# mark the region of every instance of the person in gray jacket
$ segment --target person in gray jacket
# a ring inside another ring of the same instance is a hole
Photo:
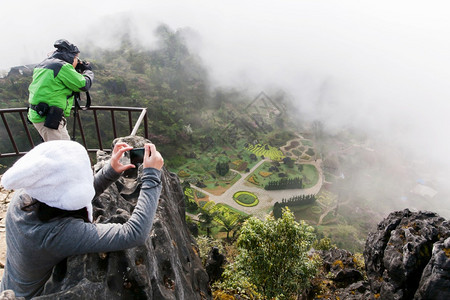
[[[7,249],[5,269],[0,287],[0,291],[13,290],[16,295],[28,299],[41,294],[46,282],[50,277],[54,266],[69,256],[88,253],[116,251],[134,247],[145,243],[151,229],[161,191],[161,169],[164,163],[161,155],[153,144],[146,144],[143,164],[142,187],[136,206],[129,220],[123,224],[101,224],[93,223],[91,200],[98,196],[111,184],[119,178],[122,172],[135,167],[131,164],[122,164],[120,160],[124,153],[133,148],[124,143],[117,143],[113,150],[110,162],[94,176],[92,171],[88,154],[83,146],[73,141],[59,140],[42,143],[18,160],[2,177],[1,182],[4,188],[16,191],[9,205],[6,217],[6,237]]]

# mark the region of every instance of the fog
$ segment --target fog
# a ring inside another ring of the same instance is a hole
[[[445,183],[450,179],[450,141],[448,131],[450,123],[448,116],[450,109],[450,19],[448,13],[450,6],[446,1],[322,1],[318,0],[276,1],[137,1],[88,1],[66,2],[50,0],[34,1],[2,1],[0,5],[0,20],[2,43],[0,50],[0,69],[7,69],[12,66],[39,62],[52,50],[55,39],[65,38],[79,46],[81,50],[86,46],[116,47],[121,32],[128,31],[145,46],[154,47],[153,29],[162,22],[173,29],[190,28],[192,35],[188,42],[193,51],[198,53],[207,67],[215,85],[235,87],[255,95],[262,90],[283,89],[298,106],[300,118],[312,120],[321,119],[329,132],[335,132],[344,127],[353,127],[363,130],[376,140],[398,146],[405,155],[428,162],[437,181]],[[450,209],[450,200],[442,205]]]

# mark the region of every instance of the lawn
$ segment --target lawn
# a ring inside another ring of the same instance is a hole
[[[313,165],[307,164],[303,164],[302,171],[299,171],[298,165],[294,165],[291,169],[283,163],[275,163],[265,162],[258,167],[255,171],[245,179],[250,182],[263,188],[270,181],[277,181],[283,178],[294,178],[301,177],[303,181],[303,188],[308,188],[313,186],[318,183],[319,175],[317,168]],[[278,168],[278,172],[269,169],[277,164],[276,168]],[[279,175],[281,173],[287,175],[281,178]]]
[[[304,180],[303,179],[303,184],[304,188],[309,188],[317,184],[319,178],[319,174],[317,168],[313,165],[307,164],[303,164],[303,168],[302,172]]]
[[[320,214],[316,213],[322,209],[315,204],[306,204],[308,205],[303,205],[289,206],[289,208],[294,214],[296,220],[305,220],[308,224],[313,225],[317,224],[318,220],[319,220]]]

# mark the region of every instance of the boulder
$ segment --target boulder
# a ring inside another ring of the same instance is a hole
[[[370,294],[369,283],[364,280],[364,271],[362,265],[359,265],[358,260],[351,252],[343,249],[335,248],[328,250],[323,250],[313,251],[311,254],[315,253],[321,256],[323,263],[319,273],[312,281],[312,286],[308,289],[307,294],[301,299],[331,299],[335,300],[342,299],[370,299]]]
[[[388,217],[378,224],[377,230],[369,234],[366,242],[364,254],[367,274],[372,294],[382,299],[450,299],[450,283],[449,278],[450,256],[449,250],[450,225],[445,219],[432,212],[412,212],[407,209],[391,213]]]
[[[415,295],[415,299],[450,299],[450,238],[448,238],[443,242],[438,242],[434,244],[431,258],[423,271],[419,285]]]
[[[322,253],[323,264],[326,272],[329,274],[338,287],[346,287],[363,279],[363,275],[357,267],[355,263],[354,255],[350,252],[346,250],[342,249],[335,248],[327,251],[321,251]]]

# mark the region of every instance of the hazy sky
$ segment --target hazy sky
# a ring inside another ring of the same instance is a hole
[[[52,44],[57,38],[66,38],[79,46],[92,43],[98,46],[113,45],[117,36],[115,30],[124,26],[124,20],[129,20],[128,27],[142,43],[151,47],[153,42],[153,30],[157,24],[164,23],[174,29],[190,27],[197,35],[190,43],[201,56],[211,75],[218,84],[250,89],[256,91],[272,86],[282,87],[296,100],[307,116],[318,115],[317,102],[323,103],[320,115],[330,128],[353,124],[412,148],[421,150],[424,158],[436,158],[445,164],[450,164],[449,116],[450,110],[450,20],[449,15],[450,1],[412,1],[380,0],[374,1],[348,0],[236,1],[168,1],[156,0],[63,1],[45,0],[37,1],[1,0],[0,7],[1,46],[0,51],[0,70],[16,65],[39,62],[53,49]]]

